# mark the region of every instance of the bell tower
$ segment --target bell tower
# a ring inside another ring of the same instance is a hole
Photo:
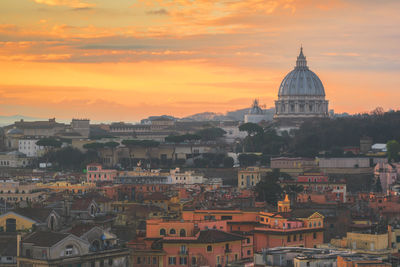
[[[291,212],[291,207],[289,198],[287,194],[285,194],[285,199],[280,201],[278,201],[278,212]]]

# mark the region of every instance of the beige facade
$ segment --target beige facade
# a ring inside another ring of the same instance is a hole
[[[241,188],[250,188],[255,186],[261,179],[261,172],[259,167],[248,167],[245,169],[240,169],[238,172],[238,187]]]

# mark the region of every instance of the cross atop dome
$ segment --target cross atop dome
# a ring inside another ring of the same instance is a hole
[[[303,53],[303,48],[301,44],[300,52],[299,56],[297,58],[296,64],[296,68],[307,68],[307,63],[306,58]]]

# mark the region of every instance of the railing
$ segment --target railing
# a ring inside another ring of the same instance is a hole
[[[231,253],[232,251],[233,250],[229,248],[225,248],[225,253]]]

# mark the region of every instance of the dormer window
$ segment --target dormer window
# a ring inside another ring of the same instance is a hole
[[[65,256],[71,256],[73,253],[73,246],[71,245],[67,245],[69,246],[66,246],[65,252]]]

